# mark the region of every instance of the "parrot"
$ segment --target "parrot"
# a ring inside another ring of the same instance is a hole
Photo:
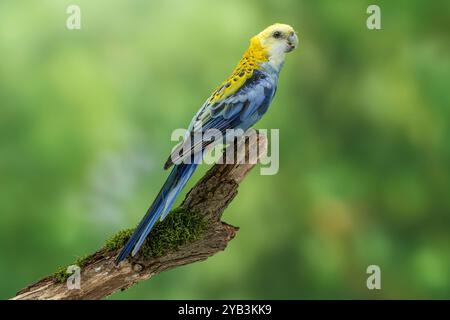
[[[126,259],[129,255],[135,256],[146,239],[152,228],[158,220],[163,220],[170,210],[175,200],[195,171],[209,143],[204,141],[199,145],[192,144],[189,137],[205,130],[212,129],[218,130],[225,135],[226,131],[230,129],[241,129],[243,133],[257,123],[266,112],[273,99],[277,89],[279,74],[284,64],[286,54],[293,51],[298,46],[299,40],[296,32],[289,24],[274,23],[250,39],[250,44],[232,73],[226,80],[215,89],[192,119],[184,140],[174,149],[164,165],[165,170],[173,167],[165,182],[148,210],[116,258],[116,265]],[[189,157],[192,161],[182,161]]]

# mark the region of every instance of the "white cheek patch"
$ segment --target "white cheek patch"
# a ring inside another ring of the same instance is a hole
[[[283,41],[279,41],[278,43],[272,45],[272,46],[269,51],[270,59],[269,57],[269,62],[275,69],[279,70],[279,69],[284,61],[285,56],[287,48],[287,44]]]
[[[287,44],[283,41],[279,41],[279,42],[273,45],[270,51],[271,55],[277,56],[280,55],[284,54],[287,47]]]

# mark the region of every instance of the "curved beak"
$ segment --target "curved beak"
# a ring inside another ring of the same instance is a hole
[[[294,50],[298,45],[299,41],[297,36],[295,32],[294,32],[287,38],[288,42],[288,47],[287,52],[290,52]]]

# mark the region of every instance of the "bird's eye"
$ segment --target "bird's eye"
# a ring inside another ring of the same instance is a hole
[[[282,35],[280,31],[276,31],[273,33],[273,37],[277,39],[281,37]]]

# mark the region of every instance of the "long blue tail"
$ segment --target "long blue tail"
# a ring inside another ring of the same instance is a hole
[[[159,218],[162,220],[168,213],[176,198],[192,175],[197,167],[197,163],[187,164],[181,163],[183,164],[175,165],[153,203],[140,223],[116,259],[117,265],[131,253],[133,257],[139,250],[152,228]]]

